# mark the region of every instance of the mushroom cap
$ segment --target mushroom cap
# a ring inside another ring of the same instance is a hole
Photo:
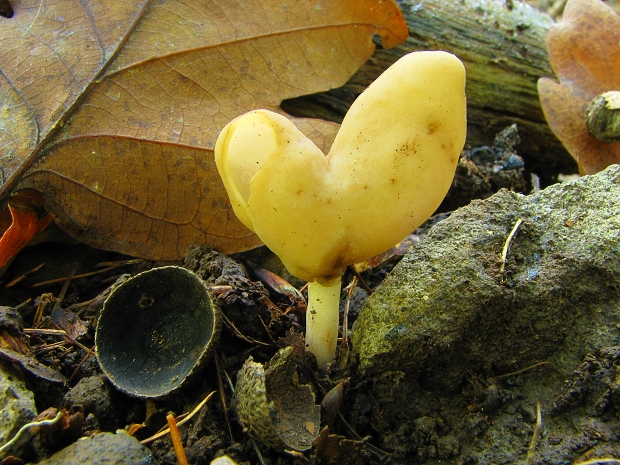
[[[365,260],[392,247],[423,222],[436,210],[450,187],[460,153],[465,142],[466,126],[465,71],[460,60],[448,52],[413,52],[401,58],[389,68],[352,104],[327,157],[284,116],[265,110],[252,111],[235,119],[224,128],[217,141],[215,150],[216,162],[237,216],[280,258],[291,273],[306,281],[329,280],[341,275],[345,266]]]

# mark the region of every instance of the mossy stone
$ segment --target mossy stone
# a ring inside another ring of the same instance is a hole
[[[606,322],[616,321],[620,313],[620,167],[615,165],[594,176],[585,176],[575,181],[554,185],[529,197],[504,190],[484,201],[476,201],[452,214],[450,218],[436,225],[427,235],[397,266],[379,289],[369,298],[354,327],[352,338],[360,372],[371,377],[394,371],[412,374],[428,389],[454,389],[469,370],[491,376],[518,370],[545,360],[557,351],[566,350],[565,363],[571,367],[584,354],[606,346],[620,343],[620,329]],[[502,250],[513,227],[520,218],[523,222],[511,240],[503,273],[500,262]],[[571,349],[564,347],[570,341]]]

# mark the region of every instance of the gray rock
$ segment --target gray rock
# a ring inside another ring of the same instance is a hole
[[[38,463],[41,465],[82,465],[86,464],[95,465],[148,465],[153,463],[151,452],[136,439],[125,433],[121,432],[116,434],[108,433],[101,433],[88,438],[81,439],[50,457]]]
[[[87,414],[93,414],[100,425],[103,429],[113,430],[115,426],[122,424],[118,417],[123,418],[122,411],[124,406],[118,394],[113,389],[103,375],[98,374],[93,376],[87,377],[82,379],[65,394],[65,400],[68,406],[82,406]]]
[[[36,408],[33,393],[27,389],[23,381],[16,376],[0,362],[0,445],[7,443],[18,431],[23,426],[31,421],[36,415]],[[9,452],[15,453],[16,449],[11,449]],[[19,447],[20,443],[15,446]]]
[[[586,176],[572,182],[554,185],[534,195],[525,196],[503,190],[486,200],[473,202],[433,228],[421,243],[404,258],[367,302],[353,328],[353,342],[360,371],[371,378],[393,371],[414,375],[424,388],[432,390],[454,389],[469,370],[487,377],[519,370],[554,356],[554,368],[569,372],[580,363],[584,355],[620,343],[620,332],[616,324],[620,310],[620,167],[616,165],[594,176]],[[510,231],[520,218],[523,222],[511,242],[504,271],[500,271],[500,257]]]

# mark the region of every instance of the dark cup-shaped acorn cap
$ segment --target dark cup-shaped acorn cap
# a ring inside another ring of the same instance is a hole
[[[202,280],[191,271],[176,266],[167,266],[154,269],[138,274],[116,288],[106,300],[98,321],[96,335],[96,351],[98,360],[104,373],[117,388],[126,393],[139,397],[157,397],[165,395],[178,388],[199,365],[211,355],[219,336],[220,313],[210,290]]]

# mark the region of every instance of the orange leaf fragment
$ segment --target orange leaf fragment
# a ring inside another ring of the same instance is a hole
[[[620,144],[600,141],[589,133],[586,124],[586,108],[593,98],[607,91],[620,90],[620,17],[608,6],[600,0],[568,0],[562,20],[551,28],[548,35],[548,48],[550,64],[561,83],[548,78],[541,78],[538,82],[538,88],[543,111],[550,127],[578,163],[581,174],[593,174],[612,164],[620,163]]]
[[[48,226],[52,220],[51,216],[47,214],[40,219],[36,211],[24,210],[10,205],[8,206],[12,219],[12,223],[4,233],[0,239],[0,267],[6,265],[11,258],[12,258],[24,247],[40,232]]]

